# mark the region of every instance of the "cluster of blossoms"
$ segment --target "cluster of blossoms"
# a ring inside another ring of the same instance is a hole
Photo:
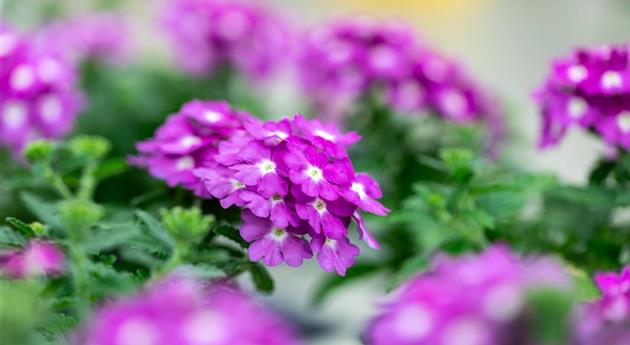
[[[85,329],[78,335],[76,344],[103,345],[242,345],[257,344],[280,345],[295,345],[300,343],[285,322],[242,293],[223,286],[204,287],[193,279],[176,277],[159,282],[146,291],[135,296],[105,305],[95,313]]]
[[[126,21],[121,15],[114,13],[98,13],[65,20],[56,20],[40,29],[35,39],[37,48],[44,52],[62,57],[73,62],[79,62],[89,59],[96,59],[114,63],[118,63],[126,59],[130,49],[129,40],[129,28]]]
[[[305,38],[298,54],[300,77],[305,90],[319,112],[335,118],[347,114],[358,98],[366,95],[375,88],[380,90],[389,106],[403,112],[431,111],[450,120],[464,122],[485,119],[498,135],[502,128],[500,108],[497,104],[458,64],[421,43],[414,35],[412,29],[397,22],[384,22],[358,17],[338,21],[312,31]]]
[[[620,273],[600,273],[595,276],[595,281],[602,294],[601,298],[594,302],[586,304],[579,312],[575,333],[574,345],[595,345],[600,344],[621,345],[630,343],[630,266],[628,266]]]
[[[231,1],[225,0],[170,0],[164,12],[164,23],[172,39],[179,60],[183,67],[192,73],[212,73],[225,65],[229,65],[252,80],[262,80],[278,69],[286,59],[290,45],[290,37],[287,24],[268,9],[256,5],[246,0]]]
[[[6,253],[0,255],[0,270],[10,277],[16,279],[42,275],[54,275],[59,273],[63,270],[64,264],[64,255],[55,245],[45,242],[34,240],[29,243],[27,247],[19,251],[13,251]]]
[[[0,74],[0,144],[8,147],[16,157],[28,142],[40,138],[58,138],[70,131],[79,112],[82,101],[82,95],[75,87],[75,71],[74,66],[65,62],[54,55],[38,51],[31,40],[27,40],[17,32],[4,25],[0,27],[0,63],[2,67]]]
[[[478,345],[509,344],[513,342],[520,319],[524,314],[527,307],[526,298],[528,292],[538,288],[553,288],[561,291],[568,290],[571,285],[560,265],[554,261],[545,258],[526,260],[521,260],[504,247],[496,246],[477,256],[467,256],[456,258],[441,257],[436,260],[430,272],[414,278],[401,288],[395,300],[385,305],[382,314],[372,321],[365,335],[366,343],[372,345],[420,345],[424,344],[439,345],[453,345],[457,344]]]
[[[133,163],[146,167],[153,176],[166,180],[169,185],[182,185],[202,197],[215,197],[225,209],[233,205],[243,208],[241,236],[250,243],[249,256],[254,261],[261,260],[270,267],[284,262],[291,266],[300,266],[304,259],[317,255],[318,262],[325,271],[335,271],[342,275],[354,262],[360,251],[348,238],[348,228],[352,221],[356,223],[360,238],[373,248],[379,248],[378,244],[365,228],[361,210],[383,216],[389,211],[376,200],[382,196],[378,184],[366,174],[355,172],[345,148],[361,139],[356,133],[341,134],[334,125],[329,125],[297,115],[292,119],[262,122],[248,115],[231,110],[226,103],[193,101],[185,105],[179,113],[172,115],[156,133],[155,137],[137,145],[141,155],[132,159]]]
[[[535,96],[542,110],[542,131],[539,144],[543,148],[557,144],[571,126],[576,125],[599,134],[610,146],[630,149],[630,44],[614,46],[606,46],[590,49],[577,49],[571,56],[557,60],[553,65],[551,74],[541,88],[536,92]]]

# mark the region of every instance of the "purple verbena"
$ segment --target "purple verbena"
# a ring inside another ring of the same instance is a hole
[[[12,278],[17,279],[25,278],[43,275],[50,276],[58,274],[64,269],[64,256],[60,249],[54,245],[50,243],[32,239],[24,249],[17,251],[13,251],[0,255],[0,271]]]
[[[539,144],[542,149],[558,144],[572,126],[578,126],[599,136],[611,147],[630,149],[630,43],[589,48],[581,48],[572,52],[570,56],[558,59],[554,62],[549,76],[540,89],[536,91],[535,97],[541,109],[542,119],[542,127]]]

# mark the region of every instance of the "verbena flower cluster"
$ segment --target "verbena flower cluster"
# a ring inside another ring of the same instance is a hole
[[[119,63],[127,59],[131,47],[129,42],[130,30],[128,23],[122,15],[114,13],[103,12],[62,20],[56,20],[40,29],[36,36],[36,44],[38,48],[47,53],[63,57],[74,62],[80,62],[89,59],[96,59],[113,63]]]
[[[383,216],[389,211],[376,200],[382,196],[378,184],[365,173],[356,173],[345,149],[361,138],[354,132],[343,134],[334,125],[326,124],[297,115],[291,119],[262,122],[248,115],[231,110],[226,103],[193,101],[185,105],[179,113],[169,117],[153,138],[137,145],[141,155],[131,160],[147,168],[152,175],[165,180],[171,186],[180,185],[192,190],[199,196],[218,198],[224,208],[234,206],[243,207],[241,236],[250,243],[249,256],[253,261],[262,260],[266,265],[274,266],[284,262],[291,266],[299,266],[315,252],[319,263],[326,272],[335,271],[342,275],[354,262],[360,250],[348,239],[348,228],[354,219],[361,239],[373,248],[379,248],[378,244],[365,228],[361,210]]]
[[[195,281],[187,278],[167,278],[135,296],[110,303],[103,306],[95,313],[83,332],[78,335],[78,345],[203,345],[244,345],[255,344],[278,345],[291,345],[300,344],[286,323],[244,294],[222,286],[204,287]]]
[[[596,133],[603,138],[606,143],[614,147],[630,149],[630,44],[622,44],[575,50],[570,56],[558,59],[554,62],[551,73],[541,88],[537,91],[535,96],[542,110],[542,131],[539,144],[542,148],[556,145],[564,136],[569,128],[575,125]]]
[[[230,1],[222,0],[170,0],[164,11],[163,21],[175,47],[178,58],[183,68],[193,73],[212,73],[228,64],[252,80],[264,79],[286,62],[291,45],[289,31],[286,23],[269,9],[245,0]]]
[[[429,272],[412,279],[401,288],[394,300],[384,305],[380,316],[373,320],[364,336],[368,345],[421,345],[425,344],[438,345],[452,345],[456,344],[479,345],[505,344],[515,336],[514,328],[527,307],[526,296],[533,289],[544,287],[564,290],[570,287],[569,280],[558,263],[545,258],[526,260],[521,260],[503,246],[493,246],[480,255],[470,255],[457,258],[442,257],[437,259]]]
[[[60,273],[64,267],[64,256],[60,249],[53,244],[37,240],[31,240],[27,247],[21,250],[0,254],[0,271],[12,278],[24,278],[43,275],[54,275]]]
[[[0,29],[0,39],[2,43],[0,50],[0,63],[2,67],[0,74],[0,145],[7,146],[16,157],[27,143],[37,138],[58,138],[70,131],[79,112],[82,101],[82,95],[75,86],[75,70],[73,65],[66,63],[55,55],[39,52],[34,48],[32,40],[27,39],[10,27],[2,25]]]
[[[457,63],[427,46],[416,38],[411,28],[397,22],[381,22],[367,18],[358,17],[339,20],[310,32],[303,40],[299,53],[300,77],[305,90],[320,112],[335,117],[346,115],[359,98],[368,94],[371,90],[378,89],[389,106],[403,112],[430,111],[454,121],[470,121],[488,117],[494,126],[499,126],[501,117],[499,107],[485,92]]]
[[[604,273],[600,273],[595,276],[595,281],[602,295],[597,301],[587,304],[579,311],[574,344],[579,345],[595,345],[600,344],[621,345],[630,343],[630,266],[627,266],[618,274],[614,272]]]

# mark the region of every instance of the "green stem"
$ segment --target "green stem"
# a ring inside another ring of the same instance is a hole
[[[95,173],[97,165],[97,162],[91,159],[86,165],[82,173],[78,195],[79,199],[87,200],[91,200],[95,188],[96,182],[95,177]]]
[[[162,268],[156,271],[153,275],[154,276],[152,280],[156,280],[166,275],[171,271],[181,265],[184,257],[188,251],[188,249],[186,245],[179,243],[177,243],[174,248],[171,255],[166,263],[162,267]]]
[[[70,248],[69,252],[71,261],[72,278],[78,301],[77,308],[77,315],[79,320],[82,320],[88,313],[90,304],[89,281],[87,266],[88,260],[87,254],[81,244],[78,236],[74,235],[69,237],[70,243]]]

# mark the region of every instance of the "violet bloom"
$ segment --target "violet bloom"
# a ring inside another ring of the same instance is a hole
[[[257,81],[268,77],[287,61],[291,41],[286,23],[268,9],[248,1],[204,0],[169,0],[164,11],[163,21],[175,47],[178,59],[183,68],[193,73],[213,73],[225,65],[229,65],[252,80]]]
[[[45,242],[34,240],[29,242],[28,246],[22,250],[10,253],[4,257],[0,266],[0,270],[6,273],[9,277],[16,278],[24,278],[44,275],[46,276],[55,275],[61,272],[64,266],[64,256],[60,249],[52,244]]]
[[[348,228],[354,219],[360,236],[371,248],[378,249],[378,244],[366,227],[361,214],[361,210],[383,216],[389,211],[377,201],[382,196],[378,184],[365,174],[355,172],[346,149],[360,138],[356,133],[341,133],[334,125],[326,124],[297,115],[292,119],[262,122],[252,118],[243,123],[244,131],[238,131],[230,138],[219,143],[213,160],[201,164],[194,172],[208,195],[218,199],[224,208],[234,205],[243,208],[241,234],[246,241],[250,242],[249,256],[252,261],[261,260],[270,267],[285,262],[291,266],[300,266],[303,260],[315,254],[320,265],[325,271],[343,274],[354,262],[360,250],[348,240]]]
[[[602,295],[598,300],[583,305],[576,316],[573,345],[588,345],[607,344],[618,345],[627,344],[630,339],[630,266],[626,266],[620,273],[611,272],[605,273],[599,273],[595,275],[595,281]]]
[[[502,117],[495,115],[500,108],[490,95],[459,65],[435,51],[416,38],[411,28],[399,23],[378,21],[365,18],[352,18],[337,21],[316,29],[306,35],[300,48],[298,61],[300,78],[305,91],[318,111],[334,119],[342,118],[356,110],[351,107],[362,97],[370,96],[373,91],[382,98],[389,107],[402,113],[413,113],[429,111],[452,121],[461,122],[484,121],[488,126],[493,140],[499,138],[503,133]]]
[[[33,48],[33,42],[27,40],[17,32],[3,25],[0,29],[0,37],[2,44],[0,51],[0,61],[2,68],[0,75],[0,145],[8,147],[15,157],[18,157],[25,145],[32,140],[43,138],[57,139],[71,131],[82,103],[82,96],[75,84],[75,68],[52,55],[40,52]]]
[[[526,299],[528,293],[537,288],[554,288],[564,292],[570,287],[569,280],[558,263],[547,259],[522,260],[511,253],[506,247],[495,246],[478,255],[470,255],[457,258],[442,257],[434,260],[432,269],[428,272],[413,278],[401,287],[393,299],[382,307],[381,314],[371,322],[364,336],[366,344],[373,345],[421,345],[425,344],[440,345],[465,344],[470,345],[487,345],[511,343],[515,324],[527,309]]]
[[[256,344],[279,345],[295,345],[300,344],[288,323],[266,309],[261,305],[243,293],[223,286],[213,286],[204,288],[202,284],[187,278],[171,277],[152,286],[147,290],[134,296],[105,304],[93,315],[85,327],[77,336],[76,345],[241,345]]]
[[[535,96],[542,112],[542,127],[539,146],[544,148],[558,144],[571,126],[577,126],[598,134],[609,146],[630,149],[630,44],[621,44],[590,48],[577,49],[570,56],[554,61],[551,73],[541,88],[537,90]]]
[[[103,12],[67,19],[54,21],[42,28],[35,37],[37,48],[50,54],[62,57],[73,62],[82,62],[88,59],[95,59],[115,63],[120,63],[128,57],[130,49],[129,39],[130,33],[127,20],[120,14]]]
[[[171,115],[167,120],[156,132],[154,138],[136,144],[139,155],[130,159],[132,164],[146,168],[154,177],[164,180],[171,187],[179,185],[194,192],[200,196],[208,196],[207,190],[197,176],[193,173],[194,169],[201,167],[215,167],[214,156],[217,152],[217,146],[220,142],[242,130],[242,124],[250,115],[232,110],[227,102],[219,101],[202,101],[196,100],[184,104],[178,113]]]

